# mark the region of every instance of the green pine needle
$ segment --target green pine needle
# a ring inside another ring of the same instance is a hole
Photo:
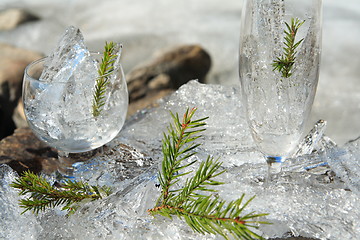
[[[283,53],[281,57],[277,57],[276,60],[274,60],[272,64],[273,68],[273,71],[277,70],[281,73],[283,78],[289,78],[292,74],[292,69],[295,63],[296,57],[296,53],[297,55],[296,49],[301,43],[304,39],[304,38],[300,40],[297,42],[295,41],[296,37],[296,35],[299,29],[303,24],[306,21],[300,21],[300,20],[296,18],[297,19],[292,18],[291,20],[291,24],[285,23],[287,29],[285,30],[284,31],[285,35],[283,44],[285,45],[283,48]]]
[[[22,176],[17,178],[11,185],[11,186],[20,190],[19,195],[30,195],[26,198],[20,200],[20,207],[25,209],[22,213],[30,210],[37,214],[41,211],[43,211],[47,208],[53,208],[61,205],[65,206],[61,209],[69,212],[67,213],[73,213],[79,207],[75,204],[85,200],[89,200],[91,201],[101,199],[106,196],[110,195],[111,191],[109,187],[104,187],[92,186],[82,182],[67,180],[58,187],[53,187],[46,179],[35,174],[29,171],[25,171]]]
[[[96,117],[100,115],[102,108],[105,104],[105,95],[107,86],[109,83],[110,74],[114,71],[114,64],[118,55],[116,54],[118,50],[118,45],[113,42],[106,43],[104,49],[102,60],[99,67],[98,73],[99,77],[97,78],[93,95],[93,99],[92,110],[93,116]]]
[[[175,183],[179,182],[179,178],[187,175],[191,173],[185,169],[196,162],[184,163],[182,162],[197,153],[193,151],[200,145],[193,142],[200,137],[199,133],[205,131],[205,120],[208,118],[203,118],[196,120],[191,120],[197,108],[190,109],[192,110],[187,109],[181,121],[178,114],[170,113],[174,123],[168,127],[168,135],[164,134],[163,144],[162,149],[164,158],[158,175],[158,179],[162,188],[161,194],[154,208],[148,210],[149,214],[154,215],[158,214],[167,217],[177,216],[183,219],[195,232],[202,233],[218,234],[228,240],[230,235],[238,239],[263,239],[261,236],[253,232],[250,228],[258,228],[258,224],[266,224],[268,223],[255,220],[255,218],[267,215],[268,214],[259,214],[249,213],[242,216],[244,210],[254,197],[244,202],[244,194],[238,199],[229,203],[211,195],[206,195],[207,192],[218,192],[209,186],[223,185],[224,183],[213,179],[223,173],[220,169],[222,163],[209,156],[205,161],[201,162],[199,167],[191,178],[187,178],[183,187],[178,189],[174,189]]]

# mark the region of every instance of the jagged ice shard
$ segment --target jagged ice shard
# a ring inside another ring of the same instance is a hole
[[[90,112],[93,95],[93,86],[98,75],[97,71],[98,67],[84,43],[84,39],[79,29],[72,26],[67,28],[64,34],[59,41],[57,46],[53,53],[46,58],[44,64],[44,69],[41,75],[37,84],[42,85],[37,88],[36,98],[24,106],[31,106],[31,109],[27,109],[29,122],[42,129],[49,135],[49,139],[61,139],[68,135],[72,134],[67,127],[80,118],[87,119],[91,119],[91,112]],[[31,111],[35,109],[38,111]]]
[[[80,81],[82,75],[89,71],[93,74],[97,72],[97,68],[95,63],[90,57],[90,53],[85,45],[83,36],[79,29],[73,26],[71,26],[66,29],[64,34],[60,39],[55,50],[48,56],[45,62],[45,68],[40,78],[43,81],[48,82],[55,81],[67,82],[72,80],[72,78],[76,79]]]
[[[183,221],[175,217],[171,220],[163,217],[154,218],[148,215],[146,210],[153,207],[161,191],[157,186],[156,174],[161,160],[161,143],[162,135],[171,120],[169,110],[182,114],[187,107],[198,107],[195,118],[209,116],[207,130],[203,133],[204,137],[199,141],[203,144],[199,149],[195,158],[201,161],[209,154],[220,158],[226,171],[221,178],[226,184],[219,188],[219,196],[227,201],[238,199],[244,192],[247,198],[257,195],[247,208],[248,212],[270,213],[261,220],[270,221],[272,225],[261,226],[258,232],[266,238],[286,237],[290,235],[333,240],[357,239],[360,234],[360,212],[358,174],[360,152],[358,139],[341,147],[335,145],[325,136],[319,137],[325,125],[320,122],[308,138],[316,142],[303,143],[301,151],[306,155],[296,156],[284,164],[284,170],[274,178],[275,183],[267,187],[264,181],[266,174],[266,164],[260,153],[256,151],[245,121],[239,89],[215,85],[204,85],[192,80],[168,98],[161,101],[159,107],[140,112],[127,122],[119,136],[107,146],[106,156],[96,157],[78,167],[78,176],[91,183],[108,184],[114,186],[114,193],[105,199],[84,204],[74,215],[67,217],[58,209],[48,210],[36,217],[27,213],[28,218],[18,215],[19,211],[14,205],[18,198],[13,190],[1,191],[0,212],[6,214],[0,221],[1,234],[9,239],[19,233],[12,228],[8,229],[2,226],[20,225],[29,226],[26,230],[28,238],[53,239],[221,239],[220,236],[195,234]],[[9,168],[1,167],[1,176],[9,176],[1,180],[1,189],[8,189],[9,179],[16,176]],[[126,151],[130,155],[129,162],[123,162],[123,155]],[[123,143],[134,148],[124,149]],[[321,146],[316,146],[317,141]]]

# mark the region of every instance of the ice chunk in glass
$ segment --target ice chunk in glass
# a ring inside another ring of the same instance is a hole
[[[111,74],[103,96],[104,102],[102,114],[97,117],[93,116],[92,107],[94,100],[94,91],[96,82],[99,77],[99,64],[101,60],[102,54],[90,52],[85,45],[83,36],[78,28],[70,26],[61,38],[54,52],[44,59],[41,66],[43,70],[37,80],[33,75],[31,81],[24,83],[24,89],[32,89],[25,91],[24,99],[26,116],[31,127],[38,136],[50,145],[64,152],[84,152],[101,146],[115,137],[120,130],[124,122],[128,103],[128,99],[125,79],[120,64],[120,52],[121,48],[116,45],[116,59],[114,63],[114,70]],[[27,97],[27,94],[35,94]]]

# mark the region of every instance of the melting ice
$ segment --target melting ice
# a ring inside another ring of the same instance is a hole
[[[217,236],[196,234],[182,221],[176,218],[172,220],[160,217],[154,218],[147,214],[146,210],[153,207],[160,192],[157,186],[156,174],[161,158],[161,145],[162,133],[171,120],[169,110],[182,114],[187,107],[198,107],[195,117],[209,116],[207,130],[204,135],[197,159],[201,161],[209,154],[219,157],[227,171],[222,176],[225,185],[219,188],[219,196],[229,201],[238,198],[244,192],[248,198],[257,195],[246,210],[270,214],[262,219],[268,221],[273,225],[263,226],[258,231],[266,238],[286,237],[290,235],[333,240],[357,239],[360,234],[360,214],[358,174],[360,151],[360,138],[341,147],[333,145],[326,136],[318,137],[323,131],[322,123],[308,137],[319,142],[321,146],[310,143],[303,145],[303,151],[308,154],[291,159],[280,174],[275,176],[273,185],[267,187],[263,180],[266,175],[266,163],[255,149],[246,125],[240,100],[239,89],[213,85],[205,85],[192,81],[182,87],[167,100],[162,100],[159,107],[141,112],[127,123],[117,139],[108,144],[105,157],[97,157],[81,165],[86,180],[93,183],[110,184],[114,186],[115,192],[107,198],[96,202],[87,203],[73,215],[67,218],[57,210],[49,210],[36,217],[30,214],[25,218],[19,214],[19,209],[14,205],[18,198],[13,190],[9,189],[8,182],[16,175],[8,168],[2,167],[2,175],[10,176],[1,181],[1,188],[9,190],[1,192],[0,212],[5,216],[0,219],[0,234],[6,239],[20,233],[13,228],[4,228],[3,226],[23,226],[29,238],[52,239],[222,239]],[[121,162],[125,150],[120,147],[121,142],[134,147],[129,163]],[[305,168],[314,163],[321,163],[321,168],[316,171]]]

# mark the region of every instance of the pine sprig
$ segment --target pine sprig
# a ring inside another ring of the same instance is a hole
[[[296,35],[299,29],[303,24],[306,21],[300,21],[297,17],[296,19],[292,18],[291,20],[291,24],[290,25],[286,22],[285,21],[286,29],[287,30],[284,30],[285,35],[283,44],[285,45],[283,48],[283,53],[281,57],[277,57],[276,60],[273,61],[272,66],[274,67],[273,70],[274,71],[276,70],[280,72],[284,78],[289,78],[292,74],[292,69],[295,63],[296,57],[297,52],[296,49],[301,43],[304,39],[304,38],[296,42]]]
[[[220,175],[226,171],[218,171],[221,166],[221,162],[215,161],[212,157],[208,156],[208,157],[205,161],[201,163],[195,174],[192,178],[186,180],[184,187],[181,190],[174,201],[175,206],[180,206],[189,198],[193,199],[201,197],[207,197],[198,191],[209,192],[216,192],[216,190],[207,188],[206,186],[213,185],[211,186],[220,185],[224,183],[212,179]]]
[[[243,210],[250,202],[253,198],[250,199],[243,204],[244,194],[239,199],[232,201],[226,205],[226,202],[216,197],[208,196],[203,196],[188,202],[180,207],[176,207],[169,205],[161,206],[150,210],[150,214],[159,214],[166,217],[171,217],[172,214],[184,219],[189,226],[195,231],[202,234],[208,233],[220,235],[226,239],[229,239],[229,234],[238,239],[262,239],[262,237],[250,230],[248,227],[257,228],[257,224],[268,224],[265,222],[255,221],[251,221],[251,219],[267,215],[265,214],[257,214],[251,213],[240,217]]]
[[[111,190],[107,187],[92,186],[82,182],[66,180],[57,187],[52,186],[46,179],[27,170],[22,176],[17,178],[11,185],[11,186],[20,190],[19,195],[30,195],[29,197],[20,200],[20,207],[25,209],[22,213],[30,210],[37,214],[41,211],[43,211],[47,208],[53,208],[57,206],[64,205],[62,209],[68,211],[68,213],[73,213],[77,208],[76,204],[86,199],[90,201],[100,199],[111,194]]]
[[[118,45],[113,42],[110,42],[105,44],[103,55],[99,68],[98,73],[99,77],[97,78],[93,95],[93,99],[92,110],[93,116],[96,117],[100,115],[102,108],[105,104],[105,95],[107,86],[109,83],[110,74],[114,71],[114,64],[116,60],[117,56],[118,49]]]
[[[191,172],[178,173],[182,170],[196,162],[194,161],[184,165],[181,165],[183,161],[189,158],[196,153],[192,151],[201,144],[193,144],[192,142],[201,136],[195,135],[205,130],[203,127],[207,124],[203,121],[208,118],[204,118],[193,121],[191,119],[196,110],[197,109],[188,109],[184,115],[181,124],[178,114],[170,113],[175,124],[168,127],[169,135],[164,134],[162,149],[164,159],[162,163],[162,170],[158,178],[163,191],[160,199],[165,203],[172,197],[174,191],[170,191],[170,187],[177,183],[179,177],[189,174]],[[189,143],[185,147],[185,143]]]
[[[168,135],[164,134],[163,144],[162,149],[164,157],[158,177],[162,191],[160,196],[154,208],[148,210],[149,214],[154,215],[158,214],[167,217],[177,216],[182,219],[196,232],[204,234],[207,233],[222,235],[227,240],[231,234],[234,238],[243,239],[264,239],[248,228],[258,228],[258,224],[267,224],[266,222],[256,221],[255,218],[267,215],[268,214],[261,214],[249,213],[242,216],[243,211],[253,198],[244,202],[244,194],[238,199],[229,203],[211,195],[205,195],[206,192],[218,192],[209,186],[225,184],[213,179],[224,173],[220,169],[222,163],[209,156],[206,160],[201,163],[199,167],[191,178],[186,179],[184,186],[175,190],[175,184],[179,182],[179,178],[192,173],[185,169],[196,162],[184,163],[182,162],[197,153],[193,151],[200,145],[193,142],[200,137],[199,133],[203,132],[206,118],[191,121],[196,109],[186,110],[181,122],[178,114],[171,113],[174,123],[169,126],[168,131]]]

